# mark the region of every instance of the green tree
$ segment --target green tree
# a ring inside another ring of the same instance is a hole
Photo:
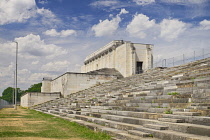
[[[11,103],[12,103],[12,99],[14,90],[12,87],[9,87],[7,88],[3,91],[1,99],[5,100]]]
[[[41,92],[41,89],[42,83],[38,83],[38,84],[31,85],[30,88],[29,88],[24,92]]]
[[[12,103],[13,99],[13,95],[15,91],[15,89],[11,87],[6,88],[4,91],[3,91],[1,99],[5,100],[11,103]],[[21,88],[17,88],[17,101],[20,101],[20,97],[22,93],[23,92],[19,89]]]
[[[38,84],[31,85],[29,89],[28,87],[28,89],[24,91],[25,90],[20,90],[20,88],[17,88],[17,100],[19,103],[21,95],[25,94],[27,92],[41,92],[41,89],[42,83],[38,83]],[[13,99],[14,88],[10,87],[9,87],[5,89],[2,94],[2,98],[1,96],[0,98],[9,102],[12,103]]]

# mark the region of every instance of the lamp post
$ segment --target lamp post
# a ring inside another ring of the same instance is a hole
[[[15,102],[14,103],[15,99],[14,101],[15,93],[15,81],[16,83],[15,76],[15,70],[14,73],[14,82],[13,91],[13,95],[12,102],[14,106]]]
[[[14,42],[16,43],[16,64],[15,77],[15,104],[14,108],[16,111],[17,107],[17,65],[18,51],[18,42]]]

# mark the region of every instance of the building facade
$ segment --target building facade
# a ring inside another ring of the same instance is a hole
[[[145,44],[133,43],[129,42],[131,41],[115,40],[106,45],[93,53],[91,55],[87,56],[81,69],[81,72],[84,73],[104,68],[114,68],[120,72],[124,77],[127,77],[132,75],[141,73],[145,70],[150,69],[153,67],[153,55],[152,51],[153,49],[153,45],[149,44]]]
[[[53,100],[60,98],[61,93],[59,92],[49,93],[41,92],[43,93],[35,92],[29,92],[31,93],[27,93],[21,96],[21,100],[20,105],[23,107],[29,107],[37,105],[48,101]]]
[[[107,82],[118,78],[116,77],[118,76],[100,74],[82,73],[76,73],[68,72],[52,80],[51,78],[43,78],[42,83],[41,92],[47,92],[49,93],[60,92],[62,97],[66,97],[66,96],[79,91],[82,90],[89,88],[92,86],[102,83]]]

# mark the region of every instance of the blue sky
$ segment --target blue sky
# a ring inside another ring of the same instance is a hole
[[[15,67],[15,41],[19,42],[18,69],[18,86],[22,89],[26,89],[31,85],[40,82],[43,77],[50,77],[54,78],[68,71],[79,72],[84,60],[86,56],[113,40],[124,40],[136,43],[143,43],[154,44],[154,59],[157,61],[165,58],[178,57],[185,53],[186,55],[193,55],[193,52],[199,53],[203,50],[210,53],[210,0],[0,0],[0,90],[0,94],[6,87],[13,86],[14,82],[13,78]]]

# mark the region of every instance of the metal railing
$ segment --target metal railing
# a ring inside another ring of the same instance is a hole
[[[156,67],[171,67],[180,65],[184,64],[198,60],[203,59],[210,57],[210,50],[205,50],[203,49],[199,51],[193,51],[189,53],[187,53],[177,56],[165,59],[156,59],[158,60],[154,61],[153,65],[154,69]]]

